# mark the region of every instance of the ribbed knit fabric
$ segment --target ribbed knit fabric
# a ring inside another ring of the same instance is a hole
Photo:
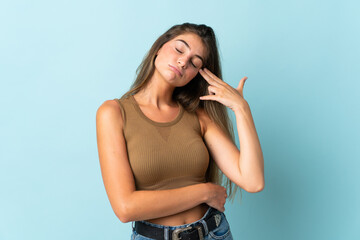
[[[141,110],[133,95],[123,99],[115,98],[121,107],[122,115],[124,120],[123,131],[126,142],[128,156],[130,164],[135,180],[137,190],[150,190],[171,189],[206,182],[205,177],[209,162],[209,153],[201,135],[201,127],[196,113],[188,113],[179,103],[180,111],[175,119],[169,122],[156,122],[148,118]]]

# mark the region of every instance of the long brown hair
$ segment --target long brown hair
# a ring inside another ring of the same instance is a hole
[[[168,30],[157,39],[143,59],[136,71],[136,78],[129,91],[124,94],[121,98],[125,98],[138,92],[146,86],[154,73],[155,67],[154,62],[157,52],[165,43],[182,34],[187,33],[195,33],[201,38],[207,53],[203,65],[222,80],[222,74],[218,50],[216,37],[212,28],[203,24],[198,25],[190,23],[185,23],[180,25],[175,25]],[[235,141],[232,123],[227,112],[226,106],[216,101],[200,101],[199,97],[205,95],[209,95],[208,89],[209,83],[198,73],[189,83],[184,86],[175,88],[172,97],[174,101],[178,102],[189,112],[193,113],[199,108],[203,108],[208,115],[227,135],[235,145]],[[233,202],[238,186],[230,181],[220,170],[210,155],[209,166],[206,175],[206,180],[221,185],[225,182],[229,197]]]

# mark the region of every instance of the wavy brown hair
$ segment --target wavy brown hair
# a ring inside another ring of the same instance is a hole
[[[195,33],[201,38],[206,50],[206,54],[203,65],[205,67],[221,79],[222,79],[222,73],[216,37],[212,28],[203,24],[198,25],[190,23],[186,23],[179,25],[175,25],[169,29],[156,40],[143,59],[136,71],[136,79],[129,89],[121,98],[125,98],[138,92],[148,84],[155,70],[154,62],[158,51],[165,43],[182,34],[187,33]],[[226,106],[216,101],[200,101],[199,97],[205,95],[209,95],[208,87],[209,85],[205,79],[198,73],[189,83],[184,86],[175,88],[172,96],[173,100],[181,104],[185,110],[191,113],[195,112],[198,108],[202,108],[208,115],[227,135],[235,145],[235,141],[232,123],[228,115]],[[229,180],[220,170],[210,155],[209,166],[206,175],[206,180],[217,184],[221,185],[225,182],[229,198],[233,201],[238,186]]]

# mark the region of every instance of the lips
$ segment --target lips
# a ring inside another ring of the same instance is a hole
[[[169,67],[173,69],[178,75],[182,76],[182,75],[181,71],[177,68],[169,64]]]

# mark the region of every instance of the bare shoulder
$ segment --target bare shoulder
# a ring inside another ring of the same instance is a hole
[[[98,124],[103,124],[101,123],[107,124],[110,122],[114,122],[118,124],[121,126],[123,121],[121,111],[120,104],[116,101],[118,100],[106,100],[101,104],[97,110],[96,115],[96,120]]]
[[[105,100],[99,107],[97,111],[98,112],[111,112],[113,111],[118,113],[122,112],[120,110],[120,106],[117,100]]]

